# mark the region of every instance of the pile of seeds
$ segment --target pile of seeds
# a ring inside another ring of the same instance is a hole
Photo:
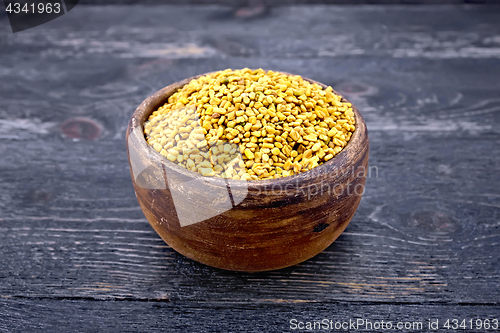
[[[331,159],[345,147],[355,129],[355,118],[350,103],[342,102],[342,98],[334,93],[331,87],[324,89],[319,84],[312,84],[299,77],[261,69],[253,70],[247,68],[240,70],[225,70],[210,74],[191,81],[169,97],[168,102],[152,113],[145,125],[144,131],[148,143],[163,156],[189,170],[200,173],[205,176],[217,176],[225,178],[250,180],[267,179],[289,176],[309,170]]]

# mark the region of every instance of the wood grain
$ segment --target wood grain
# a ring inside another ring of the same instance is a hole
[[[11,332],[60,327],[76,332],[95,327],[116,331],[160,328],[203,331],[194,321],[207,324],[207,331],[223,331],[229,326],[234,331],[290,330],[284,324],[289,314],[304,313],[311,317],[334,316],[337,310],[382,319],[419,319],[419,314],[487,316],[498,314],[500,267],[498,252],[500,239],[499,142],[500,135],[499,26],[495,7],[332,7],[316,6],[286,7],[267,18],[243,23],[220,18],[221,7],[172,7],[136,6],[108,7],[78,6],[67,15],[35,29],[15,34],[0,24],[0,94],[2,98],[0,118],[0,330]],[[136,106],[158,89],[192,75],[228,67],[239,68],[244,66],[273,68],[303,75],[334,87],[356,105],[366,121],[370,136],[370,168],[362,201],[348,229],[327,250],[299,265],[272,272],[254,274],[228,272],[202,265],[176,254],[152,229],[139,208],[130,179],[124,136],[127,123]],[[70,139],[60,130],[64,120],[85,116],[104,128],[97,139]],[[247,320],[259,322],[263,324],[256,329],[246,326]]]
[[[163,302],[153,301],[143,302],[123,301],[111,302],[107,301],[85,300],[34,299],[29,301],[21,299],[6,300],[0,299],[3,315],[0,319],[0,331],[11,332],[18,332],[38,330],[51,331],[69,330],[74,331],[87,331],[108,330],[124,332],[138,331],[143,332],[232,332],[236,331],[257,332],[291,332],[300,330],[292,329],[291,320],[304,323],[324,320],[341,323],[363,319],[373,323],[390,322],[395,328],[398,323],[408,323],[412,326],[422,324],[422,328],[408,331],[429,331],[429,321],[439,321],[441,331],[447,319],[454,318],[480,318],[490,319],[498,317],[498,309],[493,306],[486,306],[438,304],[416,304],[412,305],[398,304],[362,303],[355,302],[345,303],[311,303],[293,304],[285,303],[263,304],[222,302],[224,303],[211,302],[195,304],[191,302]],[[338,331],[371,331],[361,324],[358,329],[342,330]],[[53,313],[54,308],[60,309],[55,317]]]

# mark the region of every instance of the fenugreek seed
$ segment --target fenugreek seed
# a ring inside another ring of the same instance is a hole
[[[342,142],[337,138],[333,138],[332,141],[336,146],[342,146]]]
[[[218,138],[219,136],[219,138],[223,136],[224,130],[224,129],[222,126],[217,129],[217,133],[216,134]]]
[[[204,140],[202,141],[197,144],[197,148],[201,148],[206,147],[208,143],[206,142],[208,141]]]
[[[243,174],[240,178],[241,180],[245,180],[247,181],[251,179],[252,178],[251,176],[247,174]]]
[[[195,163],[192,159],[188,159],[186,162],[187,167],[190,169],[194,167],[195,167]]]
[[[199,141],[200,141],[205,139],[205,135],[203,134],[195,134],[194,136],[193,134],[193,139]]]
[[[324,159],[326,161],[328,161],[334,157],[333,154],[329,154],[325,156]]]
[[[208,168],[211,168],[212,166],[212,164],[208,161],[204,161],[200,163],[199,162],[198,167]]]
[[[174,155],[176,158],[179,154],[179,151],[175,149],[170,149],[169,148],[168,153]]]
[[[313,150],[310,149],[306,150],[303,154],[303,158],[307,159],[312,157]]]
[[[250,148],[254,148],[258,147],[258,145],[252,142],[250,142],[245,145]]]
[[[155,143],[153,146],[154,149],[159,152],[163,149],[162,145],[159,143]]]
[[[254,157],[254,155],[251,150],[247,148],[244,152],[246,157],[249,159],[253,159]]]
[[[210,167],[211,168],[200,168],[200,173],[204,176],[214,176],[215,174],[214,170]]]
[[[315,152],[319,151],[320,147],[321,149],[321,144],[322,143],[319,142],[315,143],[312,147],[312,151]]]
[[[315,141],[317,140],[317,136],[313,134],[311,134],[304,136],[303,139],[309,141]]]
[[[153,113],[144,127],[147,142],[163,156],[192,171],[235,179],[269,179],[289,176],[315,167],[337,155],[350,139],[355,129],[355,118],[350,103],[344,103],[339,96],[335,95],[330,87],[324,90],[318,84],[311,84],[296,76],[290,76],[270,71],[244,69],[237,71],[228,70],[211,74],[192,81],[169,97],[168,102]],[[239,151],[243,153],[243,160],[232,157]],[[226,168],[232,159],[234,168],[230,173]],[[256,165],[258,169],[247,169]],[[232,142],[233,146],[223,142]]]
[[[298,141],[302,138],[301,137],[298,132],[294,129],[293,128],[290,132],[290,136],[294,141]]]
[[[252,125],[251,123],[246,123],[244,127],[244,131],[247,132],[251,129]]]
[[[324,158],[324,157],[326,154],[324,150],[322,149],[324,148],[320,148],[317,153],[316,156],[320,157],[318,158],[320,159]]]

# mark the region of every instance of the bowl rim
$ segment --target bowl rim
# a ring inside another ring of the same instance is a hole
[[[135,110],[129,122],[126,135],[126,143],[128,148],[128,138],[134,129],[139,127],[142,134],[140,137],[139,148],[146,149],[149,158],[161,163],[172,170],[190,178],[212,183],[213,185],[226,187],[229,181],[232,188],[238,187],[255,188],[264,188],[276,186],[282,186],[302,182],[304,178],[316,178],[319,176],[328,174],[332,170],[347,162],[347,155],[356,150],[358,146],[357,143],[362,139],[363,135],[367,137],[368,132],[366,127],[366,123],[356,107],[346,98],[333,89],[333,91],[336,95],[340,96],[342,101],[350,103],[355,116],[355,130],[346,145],[341,152],[328,161],[321,164],[311,169],[291,176],[259,180],[244,180],[230,179],[218,177],[204,176],[198,173],[184,168],[168,160],[147,143],[144,134],[144,124],[146,119],[160,106],[165,104],[170,96],[187,84],[192,80],[211,74],[215,73],[220,71],[213,71],[187,78],[173,83],[148,96]],[[320,82],[301,76],[303,80],[320,85],[325,90],[328,86]],[[272,71],[291,76],[299,76],[301,75],[275,70]]]

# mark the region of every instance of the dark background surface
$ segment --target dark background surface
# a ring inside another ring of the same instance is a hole
[[[229,8],[217,6],[78,6],[66,15],[42,26],[13,34],[4,15],[0,20],[0,332],[58,331],[275,332],[290,331],[290,319],[346,321],[359,318],[375,321],[422,321],[425,329],[429,320],[498,318],[500,293],[500,192],[499,188],[500,152],[500,6],[286,6],[269,9],[263,16],[241,21]],[[277,271],[254,274],[222,271],[188,260],[167,246],[147,223],[138,205],[131,184],[124,139],[127,122],[135,108],[150,94],[175,81],[209,71],[244,67],[273,69],[299,74],[328,84],[351,100],[363,114],[369,130],[372,173],[367,180],[366,192],[354,219],[337,241],[324,252],[299,265]]]
[[[248,6],[255,6],[261,3],[270,6],[310,5],[327,4],[355,5],[364,4],[393,4],[416,5],[422,4],[429,5],[452,4],[499,4],[500,0],[78,0],[80,4],[102,5],[117,4],[158,4],[181,5],[218,5],[235,7]]]

